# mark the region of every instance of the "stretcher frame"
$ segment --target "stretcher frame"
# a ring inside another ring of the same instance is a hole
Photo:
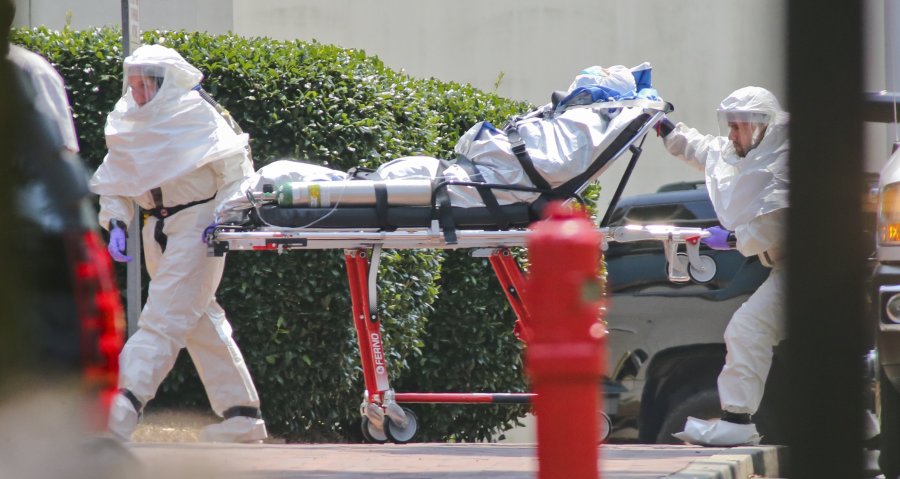
[[[230,251],[272,251],[280,254],[293,250],[343,249],[350,291],[353,317],[359,347],[365,390],[360,408],[363,435],[368,441],[404,443],[412,440],[418,428],[418,420],[413,411],[399,405],[405,403],[522,404],[532,401],[534,393],[397,392],[391,389],[381,332],[381,320],[377,312],[377,275],[381,254],[384,249],[471,249],[473,257],[487,257],[515,315],[514,332],[517,338],[527,344],[531,336],[530,316],[525,299],[528,295],[524,274],[509,248],[526,247],[530,229],[490,231],[458,229],[454,243],[448,241],[437,220],[432,220],[428,227],[383,231],[360,228],[299,228],[272,226],[246,228],[241,226],[219,225],[207,237],[210,255],[220,256]],[[699,253],[700,239],[708,235],[700,228],[682,228],[665,225],[629,225],[611,228],[603,226],[597,228],[603,239],[604,250],[607,242],[658,241],[663,243],[669,279],[675,282],[708,281],[715,275],[715,261]],[[661,102],[638,102],[652,115],[630,140],[613,157],[613,161],[630,149],[633,158],[622,178],[601,225],[607,223],[641,151],[636,145],[672,106]],[[611,423],[607,415],[602,413],[601,439],[608,435]],[[632,102],[607,102],[603,108],[617,108],[636,104]],[[578,192],[587,187],[587,181]]]

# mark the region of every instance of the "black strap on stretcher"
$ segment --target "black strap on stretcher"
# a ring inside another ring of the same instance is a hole
[[[376,215],[379,225],[381,225],[382,229],[387,229],[388,221],[388,192],[386,184],[377,180],[374,184]]]
[[[445,242],[448,244],[456,244],[458,240],[455,230],[455,224],[452,214],[452,207],[450,201],[446,183],[440,180],[444,171],[451,163],[445,160],[440,160],[436,171],[435,178],[440,183],[436,183],[433,189],[433,194],[432,203],[434,206],[432,214],[432,220],[437,220],[443,231]]]
[[[445,169],[452,164],[458,165],[465,170],[486,207],[490,213],[499,229],[506,230],[512,222],[503,211],[491,189],[498,185],[487,184],[476,164],[470,159],[463,155],[458,155],[456,159],[451,161],[439,160],[439,165],[435,177],[441,178]],[[437,219],[443,231],[445,240],[448,245],[457,243],[456,226],[453,216],[452,207],[447,190],[448,183],[441,181],[436,183],[433,201],[437,211],[433,214],[432,219]]]
[[[167,246],[167,235],[163,232],[165,218],[173,215],[185,209],[208,202],[214,199],[217,193],[208,198],[179,205],[168,207],[163,206],[162,192],[160,188],[155,188],[150,191],[156,207],[145,211],[148,214],[154,216],[157,220],[154,231],[154,238],[164,253]]]
[[[534,185],[540,189],[549,190],[551,189],[550,185],[536,169],[530,156],[527,152],[525,144],[518,132],[517,121],[512,120],[504,129],[509,141],[512,150],[526,174]]]
[[[498,202],[490,186],[477,186],[476,189],[501,230],[505,230],[509,227],[510,221],[502,211]],[[468,174],[471,181],[478,183],[486,183],[477,166],[472,160],[463,155],[457,155],[456,163],[464,169]]]
[[[564,195],[570,195],[577,191],[580,186],[584,184],[592,177],[617,154],[623,148],[628,145],[650,118],[649,114],[644,113],[638,116],[630,122],[602,152],[592,161],[590,166],[586,170],[559,186],[554,191]],[[640,148],[632,145],[631,150],[633,154],[640,154]]]

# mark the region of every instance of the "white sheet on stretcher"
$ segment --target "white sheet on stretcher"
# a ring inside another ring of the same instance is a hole
[[[601,103],[555,111],[549,103],[518,121],[518,130],[535,167],[552,187],[557,187],[586,170],[600,153],[617,137],[619,132],[644,111],[641,107],[609,109],[601,107]],[[485,183],[534,187],[513,153],[506,134],[486,122],[480,122],[468,130],[455,145],[455,153],[467,157],[476,164]],[[251,205],[246,196],[247,191],[261,192],[264,184],[278,185],[285,181],[330,181],[347,179],[346,173],[315,165],[289,161],[278,161],[266,166],[245,180],[238,193],[221,204],[215,213],[219,223],[243,222]],[[369,179],[435,179],[439,164],[436,158],[421,156],[397,158],[381,166]],[[628,68],[608,68],[608,75],[594,75],[596,85],[608,88],[614,85],[617,89],[636,88]],[[476,188],[464,186],[449,186],[448,191],[451,203],[458,207],[476,207],[484,205]],[[539,196],[534,192],[494,189],[493,193],[500,204],[530,203]],[[451,165],[442,173],[442,178],[451,181],[468,182],[472,180],[466,170],[458,165]],[[578,86],[574,82],[570,89]]]

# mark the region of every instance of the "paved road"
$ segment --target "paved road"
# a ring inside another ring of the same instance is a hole
[[[533,479],[538,468],[534,444],[409,444],[405,445],[299,444],[222,445],[210,444],[136,443],[128,446],[149,473],[149,477],[184,478],[299,478],[332,479],[384,478],[399,479]],[[751,477],[779,477],[780,461],[784,460],[784,449],[772,447],[734,448],[705,448],[690,446],[635,445],[603,445],[601,451],[601,469],[603,479],[696,478],[744,479]]]

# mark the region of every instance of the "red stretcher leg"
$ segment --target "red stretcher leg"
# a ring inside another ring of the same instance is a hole
[[[374,260],[370,259],[365,249],[345,250],[345,260],[351,297],[354,320],[367,394],[362,407],[363,419],[363,435],[371,442],[383,442],[388,441],[402,443],[412,439],[418,426],[416,416],[410,409],[400,407],[398,403],[528,404],[535,399],[535,393],[460,393],[452,392],[430,393],[397,393],[391,390],[382,342],[380,318],[371,310],[369,274]],[[524,274],[509,249],[501,248],[491,254],[489,260],[511,306],[516,315],[515,334],[521,340],[528,342],[531,337],[530,316],[525,305],[526,294]]]
[[[366,251],[362,249],[345,251],[345,261],[350,289],[354,324],[357,334],[365,385],[368,394],[367,401],[381,404],[384,392],[390,388],[387,367],[384,356],[380,329],[381,325],[377,315],[373,318],[370,312],[368,282],[369,261]]]
[[[517,318],[514,328],[514,333],[516,337],[526,343],[531,340],[530,317],[523,301],[526,296],[524,275],[514,257],[507,248],[501,248],[491,254],[489,261]]]

